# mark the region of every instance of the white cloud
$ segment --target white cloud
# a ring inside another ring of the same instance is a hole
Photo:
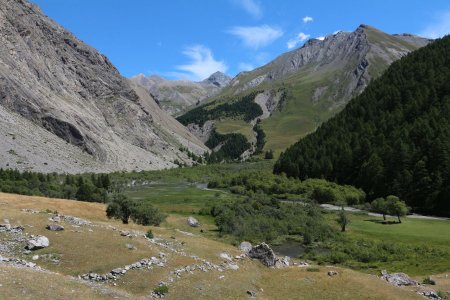
[[[252,16],[257,19],[261,18],[263,14],[262,8],[259,2],[255,0],[233,0],[234,3],[238,5],[242,8],[248,13]]]
[[[244,27],[238,26],[232,28],[227,32],[241,39],[246,47],[257,49],[268,45],[283,35],[283,31],[278,28],[265,25],[260,26],[248,27]]]
[[[326,38],[324,36],[320,36],[315,38],[316,39],[322,41]]]
[[[420,36],[424,36],[425,37],[434,39],[442,37],[445,35],[450,34],[450,11],[440,13],[435,19],[434,22],[430,24],[423,30],[419,33]]]
[[[304,24],[311,22],[313,22],[313,18],[309,16],[307,16],[303,17],[303,23],[306,23]]]
[[[291,39],[287,42],[287,48],[290,49],[294,48],[299,44],[302,42],[306,41],[311,36],[308,34],[306,34],[302,32],[300,32],[297,36]]]
[[[226,72],[228,68],[226,64],[222,61],[218,61],[214,59],[213,55],[210,49],[202,45],[195,45],[187,48],[182,53],[187,56],[190,60],[188,64],[182,65],[176,67],[180,72],[173,72],[171,73],[178,76],[175,77],[186,78],[193,80],[202,80],[206,78],[212,74],[217,71]]]
[[[256,68],[251,64],[247,63],[239,63],[238,67],[239,71],[250,71]]]

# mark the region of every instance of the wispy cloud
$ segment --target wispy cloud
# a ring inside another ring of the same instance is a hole
[[[257,19],[261,18],[263,15],[263,11],[261,6],[259,2],[255,0],[233,0],[231,1],[238,5],[242,8],[248,13],[252,16]]]
[[[238,70],[241,71],[249,71],[254,69],[255,67],[251,64],[247,63],[243,63],[243,62],[238,64]]]
[[[450,34],[450,10],[448,11],[439,13],[436,17],[434,21],[428,25],[425,29],[420,32],[419,35],[422,36],[433,39],[442,37],[445,35]]]
[[[302,20],[306,25],[306,23],[313,22],[314,19],[313,18],[309,16],[305,16],[305,18],[304,16]]]
[[[294,38],[290,39],[287,43],[287,48],[290,49],[295,48],[296,46],[310,38],[310,35],[302,32],[299,32]]]
[[[251,48],[256,49],[267,46],[283,35],[283,31],[281,29],[267,25],[261,25],[263,26],[244,27],[238,26],[232,28],[227,32],[241,39],[245,46]]]
[[[177,77],[194,80],[202,80],[206,78],[210,75],[217,71],[226,72],[228,68],[226,64],[222,61],[217,61],[213,56],[212,51],[208,48],[202,45],[193,45],[195,46],[188,47],[184,49],[183,54],[191,60],[187,64],[178,66],[177,65],[176,69],[182,72],[173,72],[171,73]]]

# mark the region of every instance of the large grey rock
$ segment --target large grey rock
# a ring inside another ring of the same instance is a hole
[[[390,274],[385,270],[384,270],[380,273],[382,273],[381,279],[385,280],[390,283],[397,286],[417,286],[418,282],[410,278],[407,274],[403,273],[394,273]]]
[[[249,257],[257,259],[261,261],[265,266],[270,267],[274,267],[277,261],[277,258],[270,246],[265,243],[261,243],[261,244],[254,246],[248,253]]]
[[[239,250],[247,254],[248,254],[253,247],[251,243],[244,241],[242,242],[241,242],[239,246]]]
[[[48,238],[44,236],[33,236],[35,237],[31,237],[27,242],[27,244],[26,249],[31,250],[35,250],[44,248],[48,247],[50,243],[49,242]]]
[[[187,220],[188,225],[192,227],[196,227],[200,226],[200,224],[198,220],[191,216],[189,216]]]
[[[49,224],[46,226],[46,230],[47,229],[51,231],[63,231],[64,229],[65,228],[61,225],[57,224]]]

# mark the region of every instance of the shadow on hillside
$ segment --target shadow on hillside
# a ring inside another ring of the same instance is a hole
[[[368,219],[364,220],[364,221],[376,223],[386,225],[402,224],[397,221],[380,220],[374,219]]]

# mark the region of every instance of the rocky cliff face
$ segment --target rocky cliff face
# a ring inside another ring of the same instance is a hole
[[[0,167],[15,167],[28,170],[71,172],[148,169],[158,169],[172,166],[175,159],[188,161],[187,156],[177,150],[182,145],[196,153],[204,152],[206,147],[177,122],[161,110],[149,94],[124,78],[106,57],[78,39],[69,32],[42,14],[38,7],[23,0],[0,0],[0,112],[2,116],[0,132],[4,138],[0,143]]]
[[[162,108],[170,114],[175,115],[185,110],[189,107],[197,105],[207,98],[213,96],[219,92],[230,83],[231,78],[222,72],[216,72],[206,79],[200,82],[196,82],[187,80],[168,80],[156,75],[146,76],[142,74],[136,76],[130,79],[146,89],[158,102]]]
[[[266,65],[253,71],[242,73],[232,80],[230,84],[233,88],[235,95],[265,83],[275,82],[286,79],[290,76],[301,76],[305,77],[311,74],[329,73],[331,71],[338,70],[349,79],[348,85],[345,89],[349,94],[345,96],[353,96],[360,93],[367,84],[370,78],[378,76],[391,63],[412,51],[428,44],[430,40],[409,34],[393,35],[387,34],[367,25],[361,25],[353,32],[340,32],[327,36],[324,40],[312,39],[305,43],[302,47],[282,55]]]

